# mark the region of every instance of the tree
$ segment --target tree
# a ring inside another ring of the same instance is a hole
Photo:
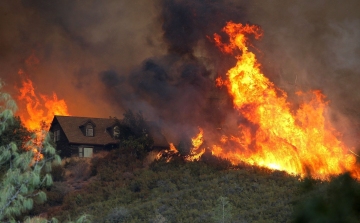
[[[138,158],[143,158],[148,152],[152,150],[152,147],[154,143],[153,139],[150,134],[148,125],[143,116],[141,112],[133,113],[130,109],[124,114],[124,118],[121,120],[120,125],[119,133],[120,147],[125,148],[132,149],[135,153]]]
[[[219,223],[223,223],[230,222],[232,217],[231,210],[232,212],[232,207],[228,200],[228,199],[229,198],[220,196],[218,200],[218,205],[214,210],[214,214],[213,218],[215,222]]]
[[[0,168],[4,170],[0,176],[0,222],[15,222],[16,217],[29,210],[32,209],[34,201],[42,202],[46,200],[46,194],[40,190],[43,187],[49,187],[52,183],[52,178],[49,173],[51,170],[51,164],[53,161],[60,162],[60,158],[56,153],[55,149],[51,146],[48,134],[43,142],[37,145],[32,142],[32,140],[26,142],[25,147],[34,148],[42,152],[35,154],[31,151],[23,151],[18,148],[23,142],[16,141],[16,139],[12,138],[11,134],[6,137],[7,131],[11,131],[11,127],[18,121],[14,117],[14,113],[17,108],[16,104],[10,95],[1,91],[3,84],[0,79],[0,139],[2,139],[0,146]],[[41,154],[44,156],[40,159]]]
[[[4,146],[9,144],[13,141],[19,149],[24,149],[24,146],[26,142],[30,140],[33,134],[33,132],[29,131],[22,123],[20,119],[20,117],[14,117],[11,121],[10,119],[8,125],[6,128],[2,133],[0,136],[0,146]]]
[[[192,147],[193,147],[192,142],[190,137],[183,135],[180,140],[179,145],[178,143],[177,150],[179,151],[180,155],[184,156],[189,155]]]
[[[295,223],[306,222],[326,222],[333,223],[337,222],[352,223],[359,222],[360,216],[360,185],[359,181],[352,178],[349,173],[345,173],[333,179],[329,182],[321,182],[317,184],[317,181],[310,179],[306,179],[303,183],[303,187],[307,193],[297,204],[293,215]]]

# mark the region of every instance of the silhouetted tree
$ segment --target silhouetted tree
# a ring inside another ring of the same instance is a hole
[[[51,141],[48,133],[43,142],[38,145],[32,143],[32,140],[27,141],[30,134],[24,128],[21,124],[19,119],[14,117],[13,115],[17,108],[16,104],[9,94],[1,92],[3,84],[0,79],[0,167],[2,171],[0,174],[0,222],[16,222],[16,218],[23,213],[32,209],[34,201],[43,202],[46,200],[46,193],[40,190],[42,187],[48,187],[53,184],[52,177],[49,173],[51,170],[51,165],[54,161],[60,163],[60,158],[56,153],[55,149],[49,142]],[[40,158],[40,153],[34,153],[32,150],[26,151],[18,149],[22,146],[38,149],[44,157]],[[47,219],[39,218],[27,218],[24,222],[49,222]],[[89,217],[83,214],[76,222],[88,222]],[[56,223],[58,220],[52,218],[50,222]]]
[[[153,139],[149,132],[149,127],[143,116],[141,112],[133,113],[130,109],[124,114],[124,118],[120,122],[119,136],[120,142],[120,147],[130,149],[135,153],[138,158],[143,158],[148,152],[152,150],[152,147],[154,143]]]
[[[334,222],[352,223],[359,222],[360,216],[360,183],[351,177],[349,173],[346,173],[331,180],[329,184],[319,185],[322,189],[320,194],[317,188],[316,181],[308,179],[302,184],[310,191],[308,196],[297,204],[294,213],[294,222],[298,223],[303,222],[315,223],[316,222],[321,222],[336,223]]]
[[[0,146],[4,146],[9,144],[13,141],[19,149],[23,149],[26,142],[30,140],[32,135],[33,135],[33,132],[29,131],[22,123],[19,117],[15,117],[13,118],[8,120],[8,124],[6,128],[2,133],[0,136]]]

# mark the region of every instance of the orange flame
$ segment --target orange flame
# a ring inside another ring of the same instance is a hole
[[[46,128],[47,129],[51,123],[54,115],[69,115],[66,104],[64,100],[58,100],[57,95],[53,93],[52,97],[40,94],[39,97],[35,92],[32,81],[26,78],[22,82],[22,86],[19,91],[20,91],[19,99],[20,103],[25,102],[26,106],[26,111],[20,111],[19,115],[21,119],[25,126],[30,130],[38,130]],[[19,74],[23,74],[23,70],[19,70]]]
[[[248,125],[240,125],[238,133],[232,136],[223,136],[219,145],[212,146],[212,153],[217,156],[229,159],[234,165],[243,162],[284,171],[302,176],[309,174],[316,178],[325,179],[349,170],[355,177],[360,178],[359,170],[355,157],[338,138],[340,134],[336,132],[329,121],[324,116],[328,104],[324,100],[324,96],[319,90],[308,93],[298,93],[305,101],[295,113],[291,112],[286,93],[274,86],[272,82],[262,74],[254,53],[250,52],[248,48],[248,35],[253,34],[257,40],[262,36],[262,30],[256,26],[237,24],[229,21],[223,31],[230,36],[230,44],[223,44],[219,35],[215,35],[214,39],[216,44],[224,53],[232,53],[236,50],[241,50],[241,55],[236,55],[237,62],[235,66],[228,71],[226,80],[216,79],[216,85],[225,85],[233,99],[233,103],[236,110],[252,124]]]
[[[22,109],[18,111],[17,115],[19,115],[22,122],[27,129],[35,132],[36,136],[31,145],[28,149],[33,151],[35,155],[34,158],[35,161],[41,160],[44,157],[38,149],[42,143],[44,139],[52,120],[55,115],[69,115],[66,104],[64,100],[58,100],[57,96],[54,92],[51,98],[41,94],[37,95],[34,88],[31,80],[25,77],[22,82],[22,86],[19,90],[18,103],[20,104],[20,108],[22,107],[26,107],[26,109]],[[19,75],[24,75],[24,72],[20,68]]]
[[[201,157],[205,152],[205,148],[200,148],[203,143],[203,131],[200,127],[199,130],[201,132],[191,139],[192,143],[192,148],[190,148],[190,151],[189,155],[184,156],[185,161],[196,161],[200,159]],[[162,151],[158,154],[156,159],[158,160],[161,158],[165,157],[166,161],[166,162],[170,162],[172,158],[172,156],[177,155],[175,156],[180,156],[180,154],[178,150],[174,145],[175,144],[171,143],[169,145],[169,150]]]
[[[201,148],[201,144],[202,145],[204,140],[203,139],[203,129],[199,128],[199,134],[192,138],[192,147],[190,151],[190,153],[185,159],[189,161],[194,161],[199,160],[201,156],[205,153],[205,148]]]

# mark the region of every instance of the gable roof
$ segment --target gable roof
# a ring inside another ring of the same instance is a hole
[[[90,124],[94,127],[96,127],[96,125],[91,119],[90,117],[88,120],[78,127],[83,127],[89,124]]]
[[[63,116],[55,115],[50,127],[50,131],[52,131],[53,125],[58,122],[61,127],[67,138],[71,144],[84,144],[99,145],[116,144],[120,142],[116,139],[112,138],[112,137],[108,131],[116,125],[116,124],[120,124],[119,120],[114,118],[95,118],[87,117],[67,116]],[[154,146],[164,147],[168,147],[169,144],[164,136],[161,132],[161,130],[158,125],[154,122],[148,122],[149,132],[153,138],[154,142]],[[90,121],[94,126],[94,136],[90,137],[89,136],[85,136],[81,129],[85,124],[89,123]]]
[[[95,118],[85,117],[67,116],[63,116],[55,115],[50,128],[51,131],[54,123],[58,122],[65,134],[70,143],[75,144],[89,144],[98,145],[117,144],[118,140],[112,138],[110,134],[105,130],[110,126],[112,126],[119,121],[115,119],[111,118]],[[83,134],[80,127],[84,125],[84,123],[88,123],[90,120],[94,125],[94,136],[90,137]]]

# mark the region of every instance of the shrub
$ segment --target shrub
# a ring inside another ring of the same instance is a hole
[[[108,214],[105,219],[105,222],[113,223],[117,223],[126,222],[129,218],[130,216],[130,212],[127,208],[123,207],[118,207],[113,209],[108,213]]]
[[[52,169],[51,173],[53,178],[53,181],[57,182],[59,181],[63,181],[65,177],[65,170],[63,166],[59,164],[54,164],[52,165]]]

